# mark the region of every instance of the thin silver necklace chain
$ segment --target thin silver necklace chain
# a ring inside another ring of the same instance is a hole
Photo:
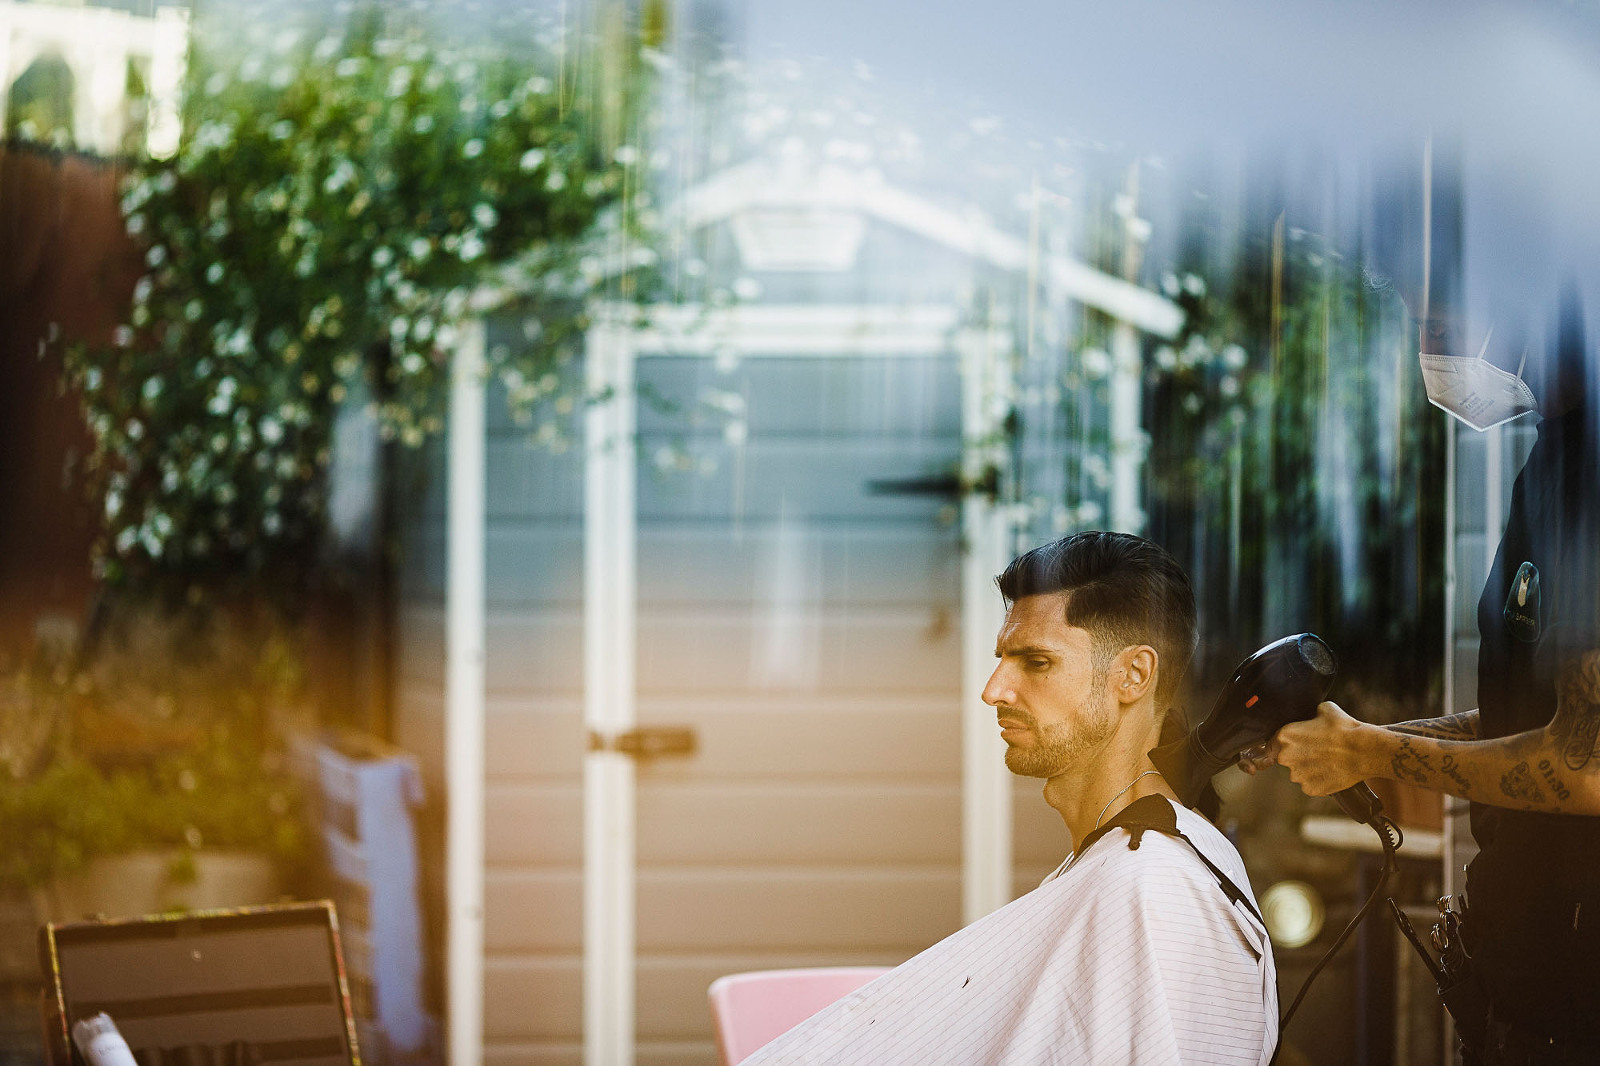
[[[1142,773],[1111,798],[1102,810],[1093,829],[1098,830],[1101,822],[1111,805],[1124,795],[1145,777],[1159,774],[1158,770],[1150,770]]]

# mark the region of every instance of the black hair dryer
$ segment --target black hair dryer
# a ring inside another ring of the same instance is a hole
[[[1150,759],[1186,806],[1194,806],[1213,775],[1235,763],[1243,750],[1267,741],[1285,724],[1311,719],[1331,688],[1336,675],[1337,661],[1329,645],[1313,633],[1301,633],[1276,640],[1246,658],[1220,693],[1208,717],[1183,738],[1150,751]],[[1364,781],[1333,795],[1344,811],[1356,821],[1371,824],[1382,813],[1381,803]]]

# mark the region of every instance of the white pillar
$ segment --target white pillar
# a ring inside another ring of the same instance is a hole
[[[1144,463],[1148,447],[1147,437],[1141,426],[1142,395],[1142,362],[1137,331],[1133,325],[1119,321],[1113,328],[1111,339],[1111,373],[1109,381],[1111,474],[1109,509],[1109,524],[1112,530],[1138,534],[1143,532],[1146,516],[1140,502]]]
[[[482,1061],[483,989],[485,624],[484,570],[485,544],[485,432],[484,331],[481,319],[463,326],[453,365],[448,447],[447,644],[445,738],[447,809],[447,1017],[450,1066],[479,1066]]]
[[[635,667],[636,499],[635,413],[633,389],[633,357],[626,325],[615,320],[598,323],[588,333],[586,359],[588,391],[591,399],[586,428],[584,652],[584,717],[589,736],[602,742],[634,726],[636,719]],[[635,935],[635,766],[630,756],[592,744],[584,763],[584,1057],[586,1066],[631,1066],[634,1060]]]
[[[993,579],[1012,558],[1011,521],[1005,502],[969,488],[962,496],[963,568],[962,623],[963,845],[963,923],[970,923],[1007,903],[1012,899],[1011,776],[1004,763],[1005,745],[1000,736],[994,711],[979,696],[993,668],[995,643],[1005,612]],[[982,483],[992,467],[1005,482],[1010,460],[1002,430],[1011,404],[1009,352],[994,331],[971,331],[958,337],[963,397],[963,482],[969,486]]]
[[[156,11],[156,27],[151,39],[151,60],[146,142],[147,149],[153,158],[166,159],[177,152],[182,131],[180,114],[182,87],[186,69],[189,28],[189,14],[188,9],[174,6],[163,6]]]
[[[8,113],[9,92],[13,76],[11,72],[13,29],[15,5],[11,3],[0,1],[0,119]]]

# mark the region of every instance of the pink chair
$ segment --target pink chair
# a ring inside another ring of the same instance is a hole
[[[766,1044],[830,1004],[887,972],[887,967],[831,967],[747,972],[720,977],[709,986],[708,994],[722,1066],[734,1066]]]

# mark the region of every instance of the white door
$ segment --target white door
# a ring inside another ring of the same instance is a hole
[[[589,347],[590,409],[585,498],[585,723],[590,736],[584,771],[584,1059],[590,1066],[714,1061],[704,989],[720,973],[799,965],[898,962],[1012,897],[1010,793],[992,713],[976,697],[990,669],[1000,606],[991,579],[1012,553],[1009,511],[995,496],[1004,479],[1007,352],[997,331],[962,330],[952,309],[761,308],[705,316],[669,311],[641,330],[631,314],[597,325]]]

